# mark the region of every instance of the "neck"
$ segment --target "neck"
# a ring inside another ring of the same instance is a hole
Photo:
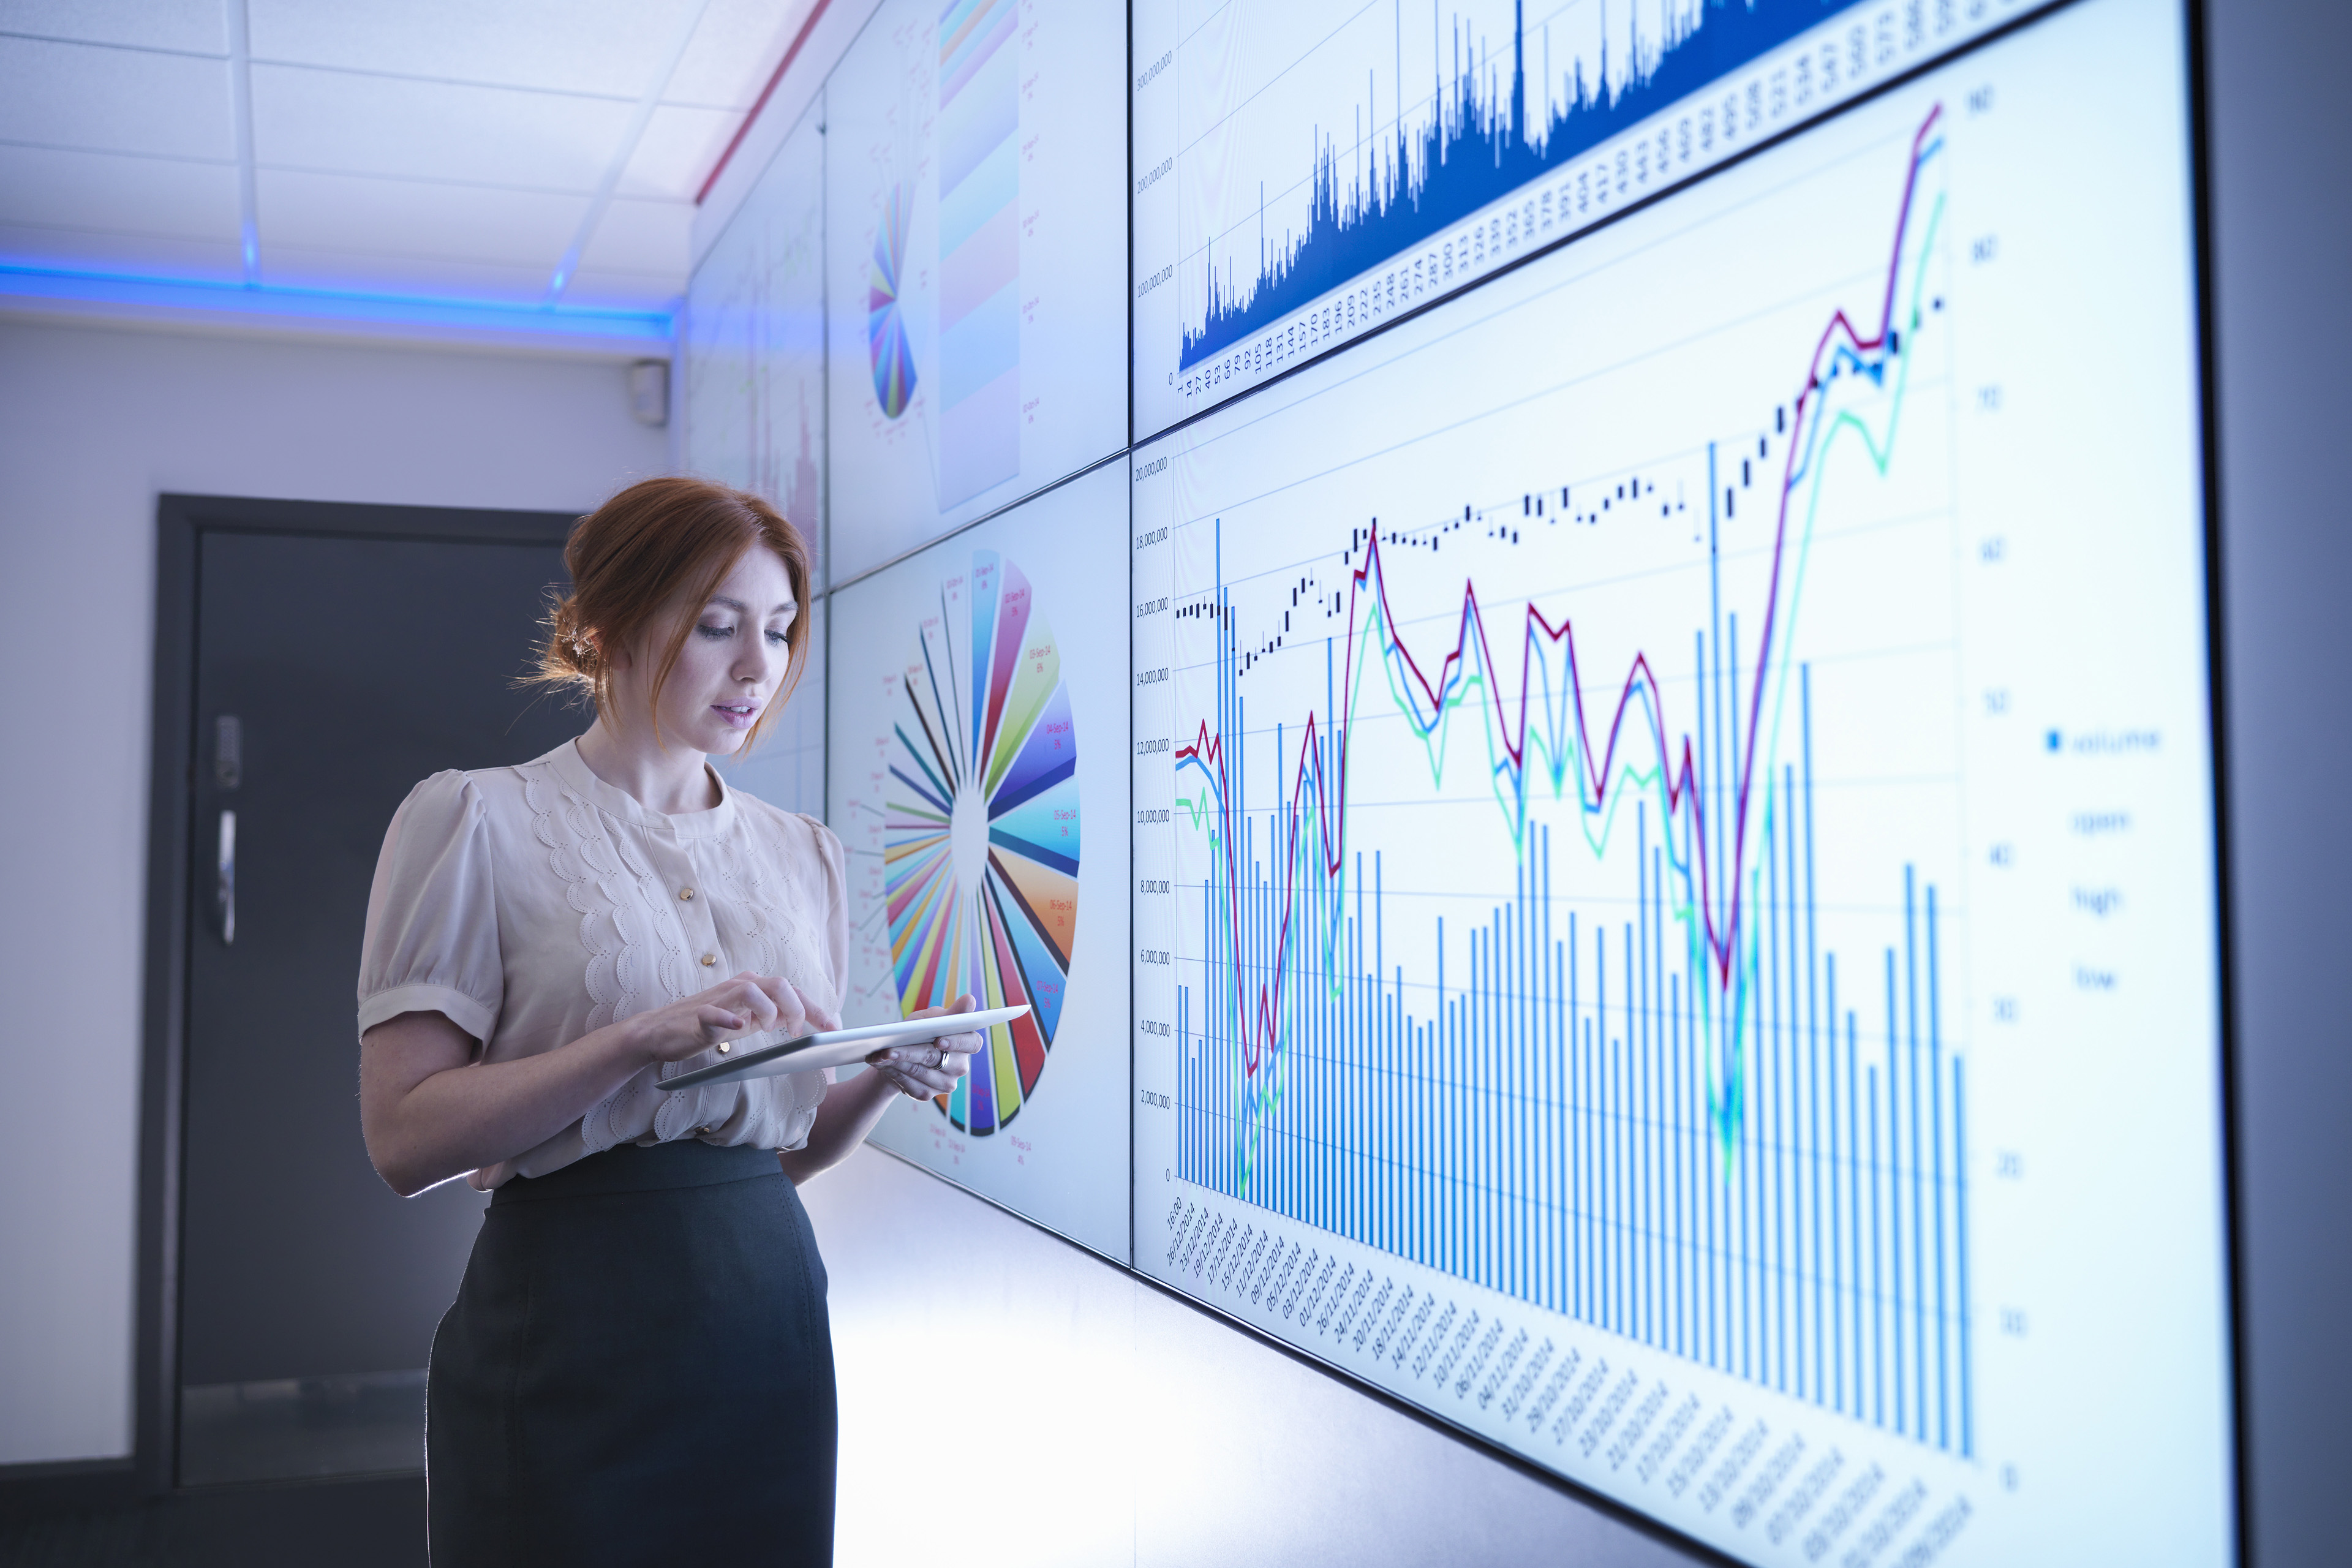
[[[626,793],[649,810],[667,815],[680,815],[710,809],[719,805],[721,795],[701,752],[673,742],[666,750],[656,743],[650,721],[633,724],[625,730],[614,730],[602,716],[575,743],[583,763],[603,782]]]

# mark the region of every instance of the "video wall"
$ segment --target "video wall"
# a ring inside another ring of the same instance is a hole
[[[694,277],[684,332],[688,466],[767,493],[825,541],[823,679],[741,782],[834,825],[849,852],[859,1022],[951,999],[1030,1004],[952,1098],[893,1109],[877,1142],[1334,1369],[1748,1563],[2231,1562],[2235,1542],[2201,383],[2187,19],[2178,0],[1575,0],[1370,7],[1328,4],[885,0]]]

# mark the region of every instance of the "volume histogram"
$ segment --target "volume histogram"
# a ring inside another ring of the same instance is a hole
[[[1150,431],[1612,215],[1968,38],[2018,9],[2016,0],[1952,0],[1902,7],[1848,0],[1562,0],[1553,2],[1388,5],[1139,7],[1135,121],[1139,413]]]
[[[2227,1525],[2211,909],[2194,443],[2194,387],[2179,232],[2152,173],[2093,203],[2034,174],[2064,135],[2097,121],[2102,166],[2173,168],[2180,126],[2149,81],[2173,67],[2150,0],[2084,0],[1198,420],[1137,453],[1134,489],[1137,1263],[1168,1283],[1466,1429],[1754,1563],[2206,1559]],[[2200,1415],[2158,1425],[2124,1415],[2153,1383]],[[2052,1437],[2092,1409],[2102,1458]]]

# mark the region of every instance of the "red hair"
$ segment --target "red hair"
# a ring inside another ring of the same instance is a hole
[[[742,750],[748,752],[794,689],[805,667],[808,647],[810,561],[807,546],[793,524],[759,496],[703,479],[674,476],[644,480],[616,494],[574,526],[564,551],[573,590],[552,605],[533,684],[580,690],[592,700],[599,716],[617,724],[608,649],[633,646],[667,614],[677,621],[660,654],[650,692],[658,744],[658,700],[700,608],[749,551],[764,546],[783,562],[799,610],[786,632],[789,660],[784,679],[747,734]]]

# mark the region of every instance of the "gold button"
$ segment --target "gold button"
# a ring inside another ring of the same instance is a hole
[[[730,1044],[727,1042],[719,1042],[716,1048],[719,1054],[728,1054],[730,1049]]]
[[[695,889],[690,887],[686,887],[679,890],[678,896],[681,900],[691,901],[696,896]]]
[[[711,1131],[710,1126],[705,1125],[696,1128],[696,1133],[699,1136],[708,1136]]]
[[[702,955],[699,962],[705,967],[715,965],[717,959],[716,954],[707,953]]]

